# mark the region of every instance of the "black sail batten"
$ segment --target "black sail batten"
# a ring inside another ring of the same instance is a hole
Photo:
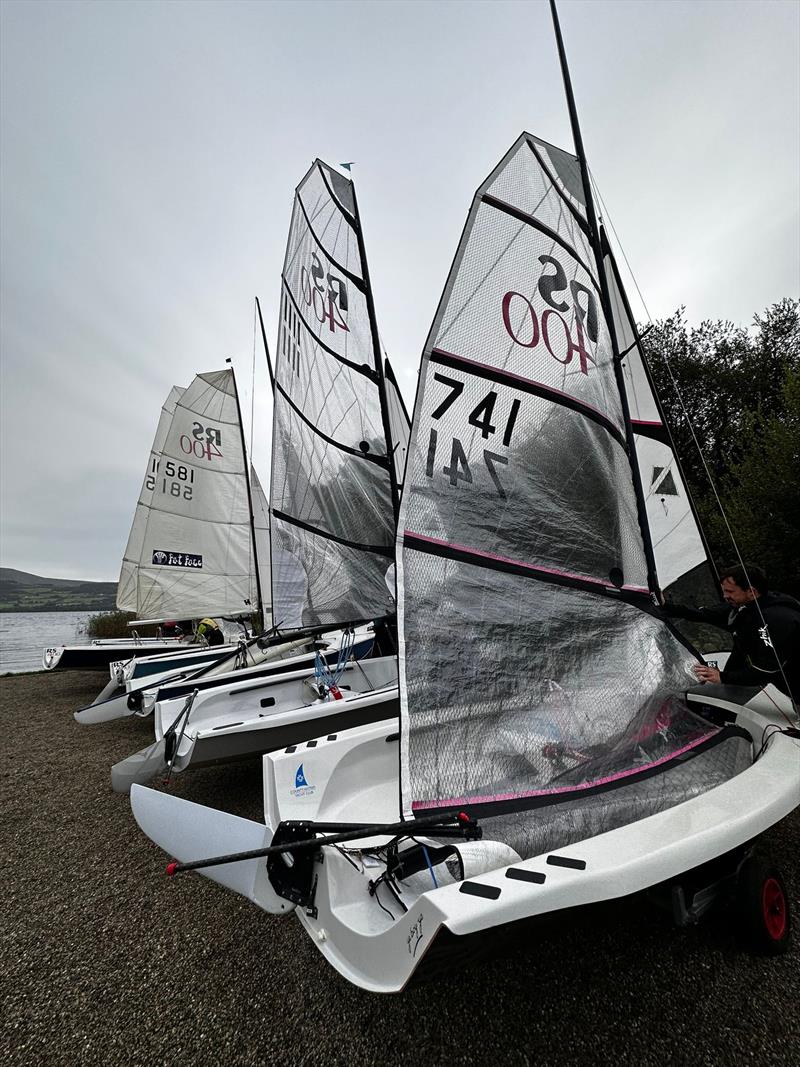
[[[371,545],[341,537],[326,530],[276,509],[272,509],[272,515],[281,520],[324,539],[360,552],[365,552],[380,555],[392,559],[394,554],[393,549],[389,547],[377,545]]]
[[[319,248],[323,250],[330,260],[333,266],[352,282],[361,292],[366,292],[366,285],[364,279],[359,277],[340,264],[330,257],[326,251],[323,243],[317,235],[302,200],[302,196],[298,193],[297,201],[306,222],[309,232],[316,242]]]
[[[555,790],[542,795],[531,794],[505,799],[473,798],[467,797],[454,799],[451,804],[436,807],[435,811],[445,819],[450,812],[463,812],[471,817],[482,821],[494,817],[532,811],[541,811],[577,801],[586,800],[618,790],[622,785],[633,786],[670,771],[734,739],[738,739],[752,747],[752,738],[744,728],[734,725],[729,725],[699,741],[685,752],[638,771],[633,771],[622,778],[580,787],[560,792]],[[424,805],[415,810],[418,815],[424,815],[427,810]]]
[[[600,286],[589,266],[577,254],[574,248],[563,238],[550,228],[532,216],[486,193],[481,196],[482,202],[506,214],[525,224],[533,227],[541,232],[551,240],[556,243],[582,266],[591,280],[596,290],[600,293]]]
[[[318,345],[329,355],[354,371],[365,376],[372,381],[376,381],[375,371],[366,363],[358,364],[338,353],[314,334],[287,283],[285,277],[282,278],[283,290],[293,305],[308,333],[314,336],[314,342]]]
[[[387,581],[395,534],[393,495],[394,459],[386,433],[382,408],[383,368],[376,360],[377,327],[352,183],[317,159],[297,187],[282,277],[282,298],[275,372],[271,507],[272,571],[274,614],[285,626],[336,625],[352,620],[387,617],[395,606]]]
[[[645,499],[638,466],[635,460],[635,450],[626,390],[623,377],[608,288],[603,269],[603,255],[599,228],[596,217],[587,162],[555,1],[550,0],[551,11],[567,101],[576,154],[580,168],[588,226],[588,236],[593,249],[601,285],[601,298],[613,349],[615,373],[621,400],[631,466],[631,473],[636,496],[640,527],[648,566],[648,582],[654,595],[658,594],[659,588],[655,557],[647,517]]]
[[[543,397],[569,408],[602,426],[627,453],[627,440],[614,423],[595,408],[581,402],[570,396],[543,384],[479,362],[434,347],[429,355],[430,362],[455,368],[463,368],[472,375],[508,385],[515,389]]]
[[[618,586],[610,580],[602,581],[564,572],[557,573],[515,560],[477,553],[453,544],[416,535],[411,530],[404,530],[404,545],[414,550],[469,564],[473,566],[515,575],[522,578],[586,591],[595,594],[609,595],[616,599],[634,603],[649,611],[654,608],[647,588],[631,589]]]
[[[324,433],[308,418],[280,384],[276,384],[276,389],[313,434],[339,450],[355,457],[378,465],[385,468],[389,465],[388,458],[381,456],[373,455],[347,445]]]

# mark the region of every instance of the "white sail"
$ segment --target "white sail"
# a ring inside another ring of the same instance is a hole
[[[117,594],[117,606],[120,610],[138,612],[137,581],[139,563],[142,553],[150,506],[155,488],[155,478],[165,440],[171,424],[177,402],[183,394],[184,387],[173,386],[162,407],[155,436],[148,459],[145,475],[140,492],[131,529],[123,558]]]
[[[255,605],[254,562],[246,466],[233,372],[229,369],[198,375],[177,401],[159,458],[149,468],[131,536],[136,555],[126,550],[117,605],[144,618],[194,618],[204,615],[249,614]]]

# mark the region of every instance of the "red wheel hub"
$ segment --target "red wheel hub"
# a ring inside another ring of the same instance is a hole
[[[762,911],[765,927],[770,937],[774,940],[779,941],[785,936],[787,925],[787,912],[785,896],[781,884],[774,878],[770,877],[765,880],[762,890]]]

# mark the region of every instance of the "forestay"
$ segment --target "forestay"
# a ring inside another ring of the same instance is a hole
[[[396,521],[388,414],[380,399],[386,388],[352,182],[317,160],[296,189],[283,275],[275,375],[271,495],[273,618],[280,626],[321,625],[376,618],[394,611],[394,600],[384,578],[393,559]]]
[[[153,452],[135,518],[119,586],[118,606],[145,618],[195,618],[205,615],[250,614],[257,603],[254,554],[245,456],[233,371],[226,370],[198,375],[176,402],[160,454]]]
[[[402,790],[404,811],[472,806],[477,814],[503,813],[641,782],[642,776],[712,742],[713,729],[684,710],[676,695],[689,684],[691,657],[652,605],[610,332],[604,314],[576,158],[524,133],[477,192],[423,356],[399,524],[402,733]],[[600,803],[599,833],[612,803]]]

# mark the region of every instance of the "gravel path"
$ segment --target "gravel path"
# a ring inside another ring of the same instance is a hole
[[[94,674],[35,674],[0,677],[0,708],[7,752],[2,771],[2,807],[7,855],[0,974],[4,1005],[0,1063],[119,1066],[201,1064],[241,1067],[272,1064],[596,1064],[786,1065],[800,1062],[800,811],[766,834],[765,844],[789,877],[797,930],[793,950],[778,960],[754,959],[738,952],[723,915],[693,930],[678,930],[645,906],[617,905],[518,946],[513,954],[394,997],[377,997],[350,986],[325,964],[296,920],[271,917],[199,876],[164,877],[165,856],[134,825],[127,798],[110,792],[109,765],[153,740],[151,722],[131,719],[81,728],[70,713],[94,698],[103,680]],[[202,803],[259,818],[260,767],[250,764],[183,775],[174,791]]]

